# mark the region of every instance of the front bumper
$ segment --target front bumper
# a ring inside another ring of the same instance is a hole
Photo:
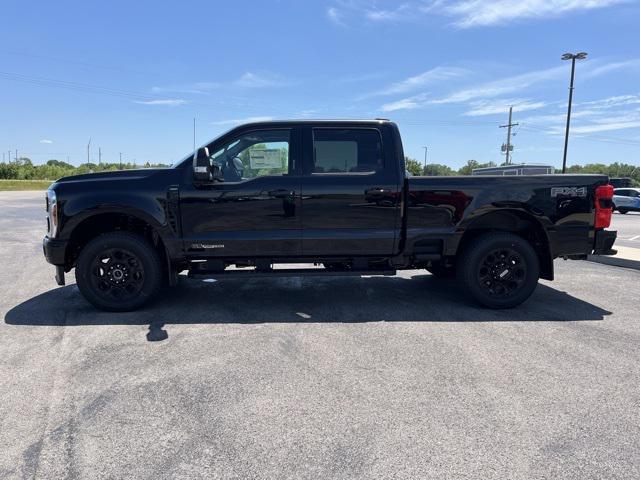
[[[60,266],[64,266],[65,262],[65,255],[67,244],[66,240],[53,239],[47,236],[45,236],[43,240],[43,249],[45,257],[48,263]]]
[[[56,268],[56,273],[55,278],[58,285],[64,285],[65,283],[64,269],[65,261],[65,254],[67,245],[67,241],[64,240],[52,239],[47,236],[45,236],[43,240],[43,251],[47,262],[53,264]]]
[[[595,233],[595,237],[593,255],[614,255],[618,252],[612,248],[617,236],[617,231],[597,230]]]

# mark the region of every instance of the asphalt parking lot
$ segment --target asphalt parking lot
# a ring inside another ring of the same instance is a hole
[[[612,222],[611,229],[616,230],[620,233],[616,242],[618,245],[640,249],[640,213],[634,212],[629,212],[623,215],[615,212],[612,218]]]
[[[640,301],[637,291],[640,272],[587,262],[556,262],[556,282],[543,281],[530,301],[511,312],[480,309],[462,297],[453,282],[437,280],[422,270],[392,277],[228,280],[209,283],[187,279],[151,307],[138,313],[112,314],[95,311],[81,297],[69,274],[67,287],[56,287],[52,269],[43,259],[40,241],[45,229],[43,192],[0,192],[0,250],[2,254],[0,314],[0,478],[470,478],[495,479],[574,478],[640,478]]]

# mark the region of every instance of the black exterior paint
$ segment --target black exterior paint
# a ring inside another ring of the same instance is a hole
[[[424,258],[454,257],[466,233],[476,228],[510,230],[515,222],[524,221],[543,236],[543,246],[551,259],[560,256],[582,256],[592,253],[597,242],[594,226],[594,188],[607,183],[607,177],[600,175],[559,175],[508,177],[405,177],[402,145],[397,125],[387,121],[284,121],[249,124],[237,127],[209,144],[210,151],[239,135],[259,129],[291,129],[290,174],[279,176],[268,176],[236,182],[193,183],[191,154],[172,168],[100,173],[63,178],[50,186],[56,193],[61,214],[59,233],[55,239],[45,238],[45,254],[51,263],[70,269],[75,261],[68,245],[74,231],[84,221],[96,215],[114,213],[131,216],[149,225],[161,239],[171,265],[185,265],[191,260],[217,258],[229,263],[264,258],[274,262],[295,260],[321,261],[333,258],[367,257],[386,260],[396,268],[416,268],[424,265]],[[380,172],[363,174],[310,174],[309,167],[313,155],[312,128],[374,128],[380,133],[384,150],[384,167]],[[551,195],[552,187],[586,187],[586,196]]]

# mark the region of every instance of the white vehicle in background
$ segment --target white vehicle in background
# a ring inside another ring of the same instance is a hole
[[[640,188],[618,188],[614,189],[613,204],[614,211],[617,210],[620,214],[625,214],[630,211],[640,211]]]

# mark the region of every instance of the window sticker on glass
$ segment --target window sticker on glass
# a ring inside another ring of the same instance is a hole
[[[250,155],[250,165],[251,169],[267,169],[282,168],[281,149],[251,149],[249,153]]]

